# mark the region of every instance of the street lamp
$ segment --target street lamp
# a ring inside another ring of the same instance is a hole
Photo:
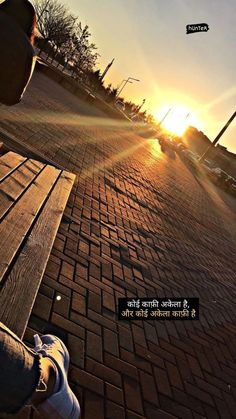
[[[122,84],[128,80],[124,79],[122,81],[117,88],[117,92],[118,94],[120,87],[121,89]],[[132,83],[132,81],[129,81],[129,83]]]
[[[130,80],[140,82],[140,80],[138,79],[136,79],[132,77],[128,77],[127,81],[126,79],[124,85],[122,87],[119,91],[118,93],[117,91],[117,96],[120,95],[120,94],[128,82],[129,84],[130,82]]]

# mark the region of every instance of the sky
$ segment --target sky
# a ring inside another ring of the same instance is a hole
[[[236,39],[236,27],[235,23],[236,5],[235,0],[93,0],[62,0],[83,24],[88,24],[92,35],[92,40],[96,43],[100,56],[98,64],[98,68],[104,69],[111,59],[116,58],[105,78],[105,84],[111,83],[116,88],[124,78],[133,77],[141,80],[126,85],[122,95],[127,100],[131,100],[140,105],[145,97],[146,102],[142,109],[152,113],[159,121],[172,105],[172,114],[178,110],[179,118],[183,118],[189,113],[188,122],[204,132],[212,141],[236,109],[235,103],[236,95],[235,73],[236,65],[235,43]],[[225,133],[220,142],[230,150],[236,153],[236,119]],[[207,23],[210,31],[186,35],[186,24]]]

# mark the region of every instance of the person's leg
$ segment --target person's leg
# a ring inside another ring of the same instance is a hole
[[[0,321],[0,413],[15,413],[21,408],[32,395],[37,387],[40,379],[40,356],[36,353],[32,351],[12,332],[4,325]]]
[[[12,332],[4,325],[0,321],[0,413],[14,413],[21,409],[25,404],[32,405],[42,414],[44,414],[51,419],[78,419],[80,415],[80,407],[78,401],[69,386],[67,378],[69,363],[69,354],[63,342],[57,337],[50,335],[45,335],[40,338],[36,334],[35,339],[36,346],[34,351],[29,348]]]

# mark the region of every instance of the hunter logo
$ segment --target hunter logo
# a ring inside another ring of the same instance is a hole
[[[202,24],[191,24],[186,26],[186,34],[189,34],[197,32],[206,32],[210,29],[209,28],[208,24],[204,23],[200,23]]]

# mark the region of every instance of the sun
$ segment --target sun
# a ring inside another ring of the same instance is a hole
[[[189,125],[200,126],[193,112],[189,109],[183,106],[179,105],[173,105],[168,107],[163,108],[156,113],[156,118],[160,123],[162,120],[161,126],[168,131],[176,135],[181,136]]]

